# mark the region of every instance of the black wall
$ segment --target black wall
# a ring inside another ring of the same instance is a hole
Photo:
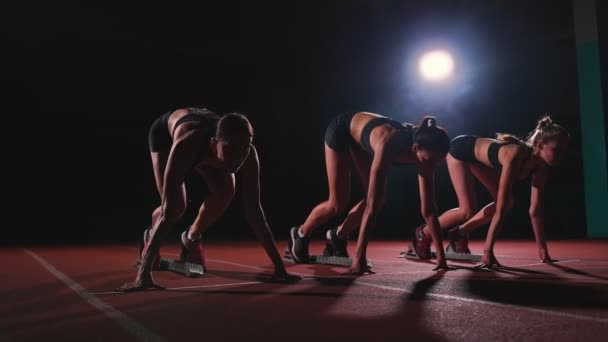
[[[372,111],[416,124],[428,112],[436,115],[452,137],[467,133],[491,136],[499,130],[525,136],[541,114],[548,113],[572,132],[571,152],[566,163],[556,171],[547,190],[547,228],[549,237],[583,236],[584,222],[575,49],[571,2],[547,0],[532,2],[427,1],[418,3],[399,1],[340,1],[298,2],[270,1],[225,1],[186,7],[170,4],[120,5],[77,3],[62,5],[52,3],[7,5],[2,17],[7,96],[1,140],[6,160],[2,169],[7,200],[3,243],[62,243],[82,241],[133,241],[149,222],[150,213],[158,203],[147,145],[147,130],[155,118],[168,110],[185,106],[204,106],[219,112],[240,111],[248,114],[254,126],[262,165],[263,206],[277,238],[285,238],[289,226],[301,223],[314,205],[328,196],[322,143],[325,128],[331,117],[346,111]],[[459,49],[467,76],[447,95],[440,92],[435,102],[433,91],[417,88],[409,80],[418,77],[405,63],[427,38]],[[374,237],[407,239],[421,221],[415,171],[401,166],[391,171],[390,201],[382,216]],[[517,203],[501,237],[532,237],[528,215],[529,182],[516,186]],[[253,237],[242,218],[238,197],[223,219],[207,233],[209,238],[245,239]],[[438,207],[442,212],[456,205],[456,199],[444,164],[437,172]],[[188,224],[204,196],[203,184],[192,176],[187,188],[191,196],[190,211],[174,235]],[[355,180],[353,203],[362,192]],[[480,187],[481,206],[490,198]]]

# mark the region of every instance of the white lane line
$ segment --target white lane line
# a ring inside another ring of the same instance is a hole
[[[456,296],[434,293],[430,292],[425,295],[431,298],[450,300],[456,300],[464,302],[479,304],[496,307],[517,310],[523,310],[531,312],[544,314],[553,316],[569,318],[586,321],[590,321],[604,324],[608,323],[608,317],[606,318],[597,317],[547,310],[515,305],[498,303],[489,301]],[[387,290],[411,293],[411,291],[401,288],[374,284],[359,280],[355,280],[355,284]],[[235,263],[227,262],[215,259],[213,261],[247,268],[258,269],[266,270],[259,267]]]
[[[83,299],[97,309],[131,333],[136,336],[137,339],[143,341],[166,341],[166,339],[158,335],[132,319],[125,314],[119,311],[110,305],[90,293],[79,284],[64,274],[48,262],[46,260],[30,250],[24,249],[25,252],[31,256],[43,266],[47,271],[60,280]]]
[[[524,267],[540,265],[547,265],[547,263],[538,262],[536,263],[526,264],[520,265],[516,265],[510,266],[512,265],[508,265],[505,267]],[[576,262],[580,262],[583,260],[577,259],[573,259],[571,260],[562,260],[554,262],[552,263],[567,263]]]
[[[272,271],[272,269],[253,266],[237,263],[229,262],[221,260],[213,259],[206,259],[209,261],[236,266],[252,269],[268,271]],[[288,273],[300,276],[307,277],[315,277],[308,274],[306,274],[295,272],[288,271]]]
[[[496,307],[517,310],[523,310],[531,312],[544,314],[552,316],[570,318],[578,320],[588,321],[605,324],[608,324],[608,317],[605,318],[554,311],[516,305],[506,304],[482,300],[443,294],[439,294],[430,292],[425,294],[427,297],[440,299],[461,301],[462,302],[472,303]],[[356,280],[355,284],[381,289],[401,292],[412,293],[411,291],[401,288],[375,284],[367,282]]]
[[[205,285],[195,286],[175,287],[169,288],[165,288],[165,290],[176,291],[187,289],[209,288],[218,287],[225,287],[242,285],[246,285],[264,283],[259,281],[254,281],[256,282],[244,282],[224,284]],[[114,291],[109,291],[107,292],[100,292],[90,293],[93,295],[98,295],[119,294],[124,294],[124,292]]]

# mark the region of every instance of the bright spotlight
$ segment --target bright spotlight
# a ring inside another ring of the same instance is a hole
[[[426,53],[422,56],[419,62],[419,70],[424,78],[433,81],[439,81],[448,78],[452,73],[454,65],[451,55],[445,51],[439,50]]]

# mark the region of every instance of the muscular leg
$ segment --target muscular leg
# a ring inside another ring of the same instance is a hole
[[[366,206],[366,200],[361,200],[351,209],[346,218],[343,222],[338,228],[337,233],[337,237],[344,238],[354,231],[358,227],[360,226],[364,210]]]
[[[155,181],[158,193],[162,200],[162,195],[164,188],[164,179],[165,173],[169,152],[165,151],[160,152],[151,152],[151,157]],[[175,209],[179,212],[185,211],[186,205],[186,192],[185,185],[182,185],[181,192],[178,197],[183,198],[182,205]],[[154,227],[158,218],[161,216],[162,210],[162,203],[153,211],[152,218],[152,222],[151,227]]]
[[[151,152],[151,157],[154,174],[155,180],[156,185],[159,196],[162,196],[163,187],[165,170],[169,152]],[[154,211],[152,215],[152,227],[156,221],[161,213],[161,206],[158,206]]]
[[[159,181],[159,178],[166,178],[166,173],[170,173],[172,169],[166,166],[167,157],[161,159],[161,155],[153,153],[152,156],[154,172],[157,183],[157,187],[161,192],[161,198],[169,198],[170,200],[161,204],[160,212],[154,220],[148,242],[143,251],[135,282],[126,284],[117,290],[124,291],[133,291],[148,288],[162,288],[154,282],[151,274],[153,263],[157,258],[162,241],[164,241],[170,230],[185,212],[186,204],[186,193],[184,184],[169,191],[164,186],[163,181]]]
[[[472,169],[475,176],[486,188],[490,193],[494,200],[494,202],[488,205],[483,209],[473,218],[463,226],[463,230],[471,231],[491,221],[495,212],[495,202],[497,197],[500,175],[492,169],[482,165],[478,165],[477,167]],[[490,229],[486,238],[482,259],[477,267],[488,268],[500,266],[493,253],[493,247],[494,241],[497,231],[492,232]],[[511,204],[513,200],[511,197]]]
[[[499,178],[500,176],[492,169],[486,166],[477,164],[471,166],[471,172],[484,186],[495,200],[496,198],[498,190]],[[492,202],[479,211],[471,218],[468,221],[461,225],[463,232],[469,233],[481,226],[490,222],[495,212],[495,202]]]
[[[210,189],[210,195],[204,201],[199,210],[197,217],[190,228],[189,234],[189,238],[197,238],[210,226],[216,222],[222,216],[232,200],[235,193],[235,178],[234,174],[213,170],[199,170],[199,172],[206,182]]]
[[[184,183],[180,188],[176,189],[175,193],[165,194],[175,199],[171,208],[165,208],[164,210],[171,213],[165,213],[165,216],[172,216],[162,218],[166,221],[170,221],[170,224],[174,224],[182,216],[186,209],[186,189]],[[151,152],[152,163],[156,185],[159,195],[162,198],[164,190],[164,182],[167,166],[167,162],[170,152],[166,151],[160,152]],[[161,205],[155,209],[152,215],[152,227],[157,227],[157,220],[160,218],[166,203],[161,203]],[[161,229],[162,241],[167,236],[168,230]],[[153,228],[150,237],[155,233]]]
[[[329,187],[329,199],[317,205],[312,211],[300,229],[301,233],[308,237],[315,228],[328,221],[343,212],[348,202],[350,194],[350,177],[349,160],[350,158],[348,153],[340,153],[333,150],[325,144],[325,151],[327,172]]]
[[[463,222],[469,219],[476,210],[477,204],[477,198],[475,190],[474,180],[471,168],[471,164],[459,160],[448,154],[446,159],[451,180],[458,199],[459,207],[446,211],[438,218],[441,229],[446,229]],[[427,232],[425,227],[425,233]]]

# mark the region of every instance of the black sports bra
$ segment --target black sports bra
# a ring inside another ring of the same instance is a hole
[[[361,135],[361,143],[365,150],[372,155],[374,154],[370,141],[370,136],[373,129],[378,126],[388,123],[392,127],[398,130],[396,139],[397,138],[400,146],[403,146],[407,148],[411,148],[413,141],[413,126],[409,124],[404,125],[396,121],[389,118],[383,117],[378,117],[371,120],[366,124],[362,130]],[[399,163],[392,163],[395,164],[401,164]]]
[[[502,170],[502,165],[499,160],[498,155],[500,148],[506,145],[510,145],[515,143],[508,142],[510,143],[504,143],[494,142],[489,145],[487,153],[489,162],[490,162],[494,169],[498,170],[500,173]],[[530,148],[526,146],[526,147],[528,154],[528,159],[531,153],[531,148]],[[530,173],[532,173],[536,170],[532,169]]]

